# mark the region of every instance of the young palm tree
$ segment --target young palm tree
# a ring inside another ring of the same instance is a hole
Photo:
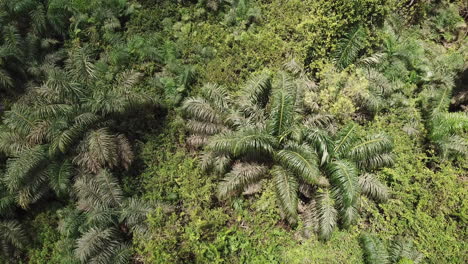
[[[19,0],[17,1],[0,1],[0,32],[2,33],[0,39],[0,90],[13,95],[23,90],[25,85],[30,77],[36,77],[38,66],[52,57],[59,44],[59,39],[63,39],[68,26],[68,21],[71,13],[67,11],[67,4],[57,5],[58,0],[45,1],[31,0]]]
[[[427,138],[431,145],[443,158],[458,157],[468,157],[468,143],[464,138],[468,130],[468,113],[460,112],[449,113],[448,109],[457,74],[464,68],[463,58],[460,51],[448,50],[442,46],[428,41],[423,42],[416,31],[401,30],[404,26],[398,18],[390,17],[385,23],[383,30],[383,45],[378,52],[370,56],[357,59],[357,66],[361,68],[370,84],[368,94],[361,100],[363,107],[371,113],[375,113],[392,105],[400,105],[412,112],[421,112],[424,118],[424,124],[428,132]],[[413,79],[415,89],[405,91],[404,84]],[[413,125],[408,123],[409,130],[414,132]],[[346,54],[341,54],[341,57],[353,56]],[[412,104],[408,102],[412,100],[418,103]],[[418,98],[411,98],[416,94]],[[353,43],[350,38],[349,43]],[[336,65],[340,65],[338,60]]]
[[[103,170],[95,175],[81,175],[76,181],[74,185],[74,189],[77,195],[77,209],[67,209],[62,211],[63,217],[60,225],[60,229],[66,240],[75,245],[74,248],[69,248],[70,260],[81,263],[129,263],[132,256],[131,245],[128,241],[131,236],[136,232],[143,234],[146,229],[145,221],[147,215],[152,209],[148,204],[133,198],[125,198],[117,180],[107,170]]]
[[[17,194],[17,204],[25,207],[43,197],[50,188],[58,195],[69,194],[72,179],[77,169],[95,173],[104,168],[113,168],[119,166],[128,169],[133,159],[133,153],[129,142],[125,136],[111,131],[112,122],[141,107],[152,104],[152,100],[144,95],[133,91],[132,87],[137,84],[141,77],[140,73],[129,71],[118,74],[110,85],[103,84],[99,81],[107,73],[96,70],[94,64],[84,56],[83,64],[79,64],[74,59],[74,64],[68,63],[65,71],[52,66],[47,71],[46,81],[38,87],[32,88],[4,114],[3,121],[4,126],[0,128],[0,150],[8,156],[7,167],[3,180],[9,191]],[[76,64],[85,66],[80,68]]]
[[[384,244],[377,236],[369,234],[362,234],[360,237],[361,246],[364,252],[364,257],[365,263],[370,264],[377,264],[408,263],[421,263],[425,257],[421,253],[416,250],[411,240],[401,238],[397,238],[392,241],[387,248]]]
[[[8,259],[14,256],[18,253],[17,250],[24,248],[27,243],[27,239],[25,230],[23,228],[20,223],[15,220],[0,220],[0,258],[4,257]]]
[[[274,79],[270,73],[260,74],[247,82],[240,96],[233,100],[221,87],[214,85],[206,85],[202,90],[203,97],[189,98],[184,102],[183,108],[189,117],[187,128],[192,133],[188,139],[188,143],[193,146],[205,146],[201,165],[206,169],[212,169],[225,177],[219,184],[218,194],[220,198],[226,198],[240,193],[247,188],[265,178],[271,178],[274,182],[278,199],[282,210],[291,224],[295,224],[298,219],[297,209],[299,201],[298,194],[300,190],[310,190],[303,195],[317,202],[316,210],[320,229],[320,237],[327,239],[339,219],[346,227],[356,219],[358,199],[361,193],[383,201],[387,198],[387,188],[369,173],[359,177],[360,172],[366,172],[390,164],[392,160],[389,152],[392,146],[391,141],[384,135],[370,135],[364,138],[356,138],[354,125],[348,127],[335,136],[320,128],[321,122],[305,114],[301,95],[307,87],[304,82],[293,78],[285,72],[280,72]]]

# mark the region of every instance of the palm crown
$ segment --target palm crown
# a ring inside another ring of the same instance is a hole
[[[50,187],[57,195],[67,194],[70,189],[70,180],[78,169],[97,174],[101,169],[121,166],[128,169],[133,159],[133,153],[126,136],[111,131],[112,122],[138,107],[152,103],[151,99],[130,89],[137,83],[142,74],[132,71],[116,74],[111,85],[104,85],[99,81],[110,73],[98,69],[88,56],[80,56],[84,66],[80,68],[76,64],[67,63],[67,70],[61,70],[52,65],[47,66],[45,82],[33,88],[6,112],[3,119],[4,126],[0,130],[0,148],[9,158],[5,175],[3,180],[11,193],[18,193],[16,200],[19,205],[26,207],[45,195]],[[76,53],[82,53],[83,49],[78,49]],[[77,54],[70,54],[72,58]]]
[[[273,78],[271,73],[263,73],[249,80],[238,97],[233,98],[221,87],[214,85],[206,85],[202,90],[203,97],[189,98],[185,101],[183,107],[189,118],[187,126],[191,134],[187,142],[194,146],[204,146],[205,151],[202,158],[202,166],[207,169],[211,169],[225,176],[219,185],[218,194],[222,199],[238,194],[253,184],[265,178],[272,178],[281,208],[290,223],[295,224],[298,218],[297,210],[299,201],[298,194],[302,193],[310,202],[311,217],[321,238],[327,239],[339,220],[345,227],[356,221],[358,200],[361,193],[380,201],[385,200],[388,196],[386,188],[369,172],[392,162],[390,151],[392,147],[391,140],[381,134],[369,135],[361,139],[355,135],[356,125],[348,126],[335,135],[325,129],[330,121],[323,116],[308,114],[302,104],[302,93],[309,88],[310,81],[303,74],[296,74],[296,79],[285,72],[280,72]]]

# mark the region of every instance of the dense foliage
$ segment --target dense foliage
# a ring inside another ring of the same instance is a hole
[[[139,0],[0,0],[0,245],[0,263],[375,263],[466,263],[468,212],[468,44],[467,31],[468,5],[462,0],[395,1],[373,0],[197,0],[159,1]]]

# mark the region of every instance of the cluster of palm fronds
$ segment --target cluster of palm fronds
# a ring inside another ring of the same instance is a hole
[[[405,263],[412,263],[416,264],[422,262],[424,258],[424,255],[417,251],[412,241],[408,239],[402,238],[396,238],[388,243],[390,245],[386,246],[376,235],[368,234],[362,234],[360,237],[361,246],[364,252],[364,259],[367,264],[378,264]]]
[[[6,92],[13,95],[23,90],[29,76],[35,76],[37,73],[37,67],[45,61],[52,59],[58,55],[54,53],[60,44],[60,40],[64,38],[64,34],[68,28],[69,13],[65,5],[60,5],[59,0],[43,1],[22,0],[14,1],[6,1],[0,1],[0,92]]]
[[[107,168],[121,167],[128,169],[133,159],[133,152],[128,139],[122,134],[113,132],[113,123],[140,107],[152,105],[153,100],[142,94],[134,92],[133,88],[143,75],[134,71],[127,71],[115,74],[109,82],[101,82],[110,74],[97,67],[99,63],[92,61],[83,49],[77,49],[69,54],[65,70],[52,65],[45,66],[45,82],[31,88],[4,114],[3,125],[0,129],[0,149],[8,158],[5,173],[2,177],[2,211],[17,205],[27,208],[42,198],[52,195],[51,190],[57,197],[66,197],[75,192],[78,197],[78,208],[86,212],[85,216],[98,222],[89,221],[88,225],[96,227],[91,231],[104,232],[109,235],[119,235],[115,229],[95,229],[107,227],[111,223],[117,224],[128,220],[128,228],[135,226],[142,219],[142,215],[131,215],[132,211],[144,213],[142,205],[133,200],[125,202],[122,197],[119,185],[113,177],[103,170]],[[117,244],[118,240],[111,239],[112,243],[105,243],[109,250],[124,250],[123,244]],[[82,261],[86,262],[85,258],[94,258],[95,251],[77,253]],[[98,258],[112,258],[110,251],[95,248],[102,254]],[[103,238],[98,237],[95,242],[104,242]],[[120,251],[111,251],[123,258]],[[91,239],[87,232],[82,235]],[[118,216],[113,214],[122,211]],[[85,246],[94,246],[90,243]],[[113,218],[121,220],[116,222]]]
[[[112,132],[110,128],[114,120],[143,105],[151,104],[152,99],[131,90],[141,77],[140,73],[133,71],[122,72],[114,77],[112,82],[105,84],[100,81],[107,73],[96,67],[81,48],[71,53],[65,70],[51,65],[46,68],[46,82],[29,89],[27,93],[4,114],[3,125],[0,130],[0,148],[9,158],[3,181],[11,193],[15,193],[17,203],[25,208],[42,197],[51,189],[58,195],[69,192],[70,184],[76,169],[97,173],[103,168],[112,168],[118,166],[128,168],[133,158],[133,154],[129,143],[124,135]]]
[[[131,245],[127,239],[136,233],[143,234],[146,230],[145,218],[152,208],[148,203],[132,198],[125,198],[117,180],[107,170],[101,170],[97,175],[83,174],[77,179],[73,187],[76,193],[77,199],[76,208],[68,208],[61,210],[61,220],[59,228],[63,236],[59,243],[68,244],[63,251],[64,258],[69,259],[70,263],[129,263],[132,254]]]
[[[466,67],[463,61],[463,44],[467,40],[460,39],[460,48],[448,49],[437,43],[423,39],[424,30],[416,29],[403,30],[404,26],[401,21],[394,17],[387,20],[382,32],[383,45],[377,52],[369,56],[358,57],[365,35],[359,27],[342,40],[336,55],[336,66],[342,69],[354,65],[362,72],[370,84],[367,92],[356,100],[361,107],[373,113],[396,106],[407,108],[409,113],[414,113],[404,130],[411,134],[421,133],[420,128],[416,127],[419,122],[423,122],[428,132],[427,137],[436,149],[444,158],[468,155],[468,143],[465,138],[468,130],[468,112],[448,112],[457,75]],[[450,23],[459,25],[460,21],[453,21],[447,20],[451,9],[442,9],[438,11],[440,15],[427,22],[427,27],[435,27],[440,23]],[[424,117],[418,119],[418,115]]]
[[[261,12],[260,8],[256,6],[251,0],[225,0],[226,3],[228,3],[229,8],[225,16],[224,22],[228,25],[232,26],[237,24],[241,24],[246,27],[249,27],[250,25],[259,21],[261,17]]]
[[[102,33],[111,34],[118,32],[117,19],[130,13],[131,6],[124,1],[91,1],[87,3],[54,0],[48,1],[17,1],[1,1],[0,21],[2,26],[0,71],[3,79],[1,89],[9,89],[13,92],[21,91],[25,93],[3,111],[0,129],[0,144],[1,158],[6,164],[0,174],[0,245],[2,250],[0,255],[12,260],[19,257],[17,249],[24,249],[28,243],[25,228],[16,220],[18,211],[17,206],[27,209],[44,199],[53,198],[77,200],[77,209],[71,209],[73,215],[64,213],[62,221],[76,223],[63,228],[64,236],[69,240],[63,242],[70,253],[69,263],[77,262],[88,263],[128,263],[130,257],[129,240],[134,232],[143,230],[143,222],[150,207],[135,199],[128,199],[123,196],[118,180],[108,170],[119,168],[129,169],[134,158],[132,147],[126,136],[118,131],[119,122],[136,111],[152,109],[155,100],[135,89],[144,75],[134,70],[125,70],[112,66],[115,62],[99,47],[88,45],[75,45],[66,49],[60,49],[61,42],[67,37],[69,28],[73,28],[76,37],[91,38],[96,26]],[[100,17],[96,22],[92,17]],[[93,19],[93,25],[87,25]]]
[[[385,186],[372,174],[374,170],[392,163],[391,151],[393,142],[384,134],[374,134],[359,138],[356,134],[356,125],[351,124],[335,134],[327,130],[332,122],[331,116],[306,113],[302,101],[304,92],[310,88],[311,83],[301,71],[295,71],[294,76],[285,72],[280,72],[274,75],[267,72],[250,79],[243,88],[240,96],[234,97],[216,84],[203,86],[201,97],[186,98],[183,107],[189,119],[186,125],[191,134],[187,142],[194,147],[205,146],[201,165],[206,169],[211,169],[225,177],[219,184],[218,194],[221,199],[240,194],[251,186],[269,178],[274,182],[280,206],[288,221],[294,225],[298,219],[298,207],[300,193],[304,197],[303,202],[308,202],[309,216],[308,222],[312,223],[322,239],[328,239],[336,225],[340,222],[345,228],[355,222],[358,217],[359,197],[364,194],[378,201],[385,201],[388,197],[388,192]]]

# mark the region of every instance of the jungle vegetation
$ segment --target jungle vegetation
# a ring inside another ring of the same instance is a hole
[[[468,180],[468,3],[464,0],[399,1],[395,0],[174,0],[0,0],[0,263],[68,264],[73,263],[267,263],[468,263]]]

